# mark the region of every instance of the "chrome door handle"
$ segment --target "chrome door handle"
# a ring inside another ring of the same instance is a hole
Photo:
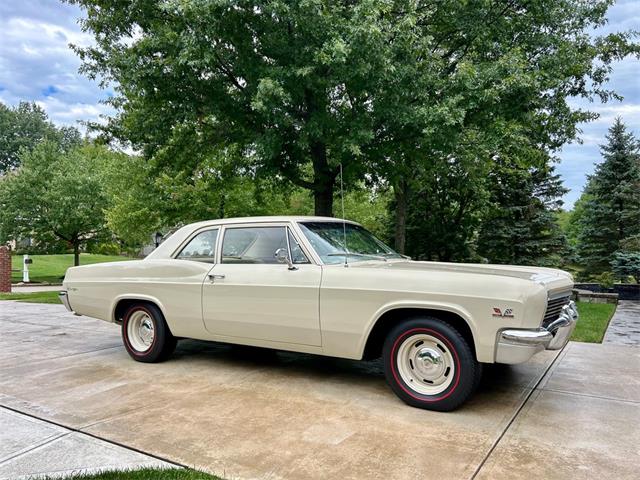
[[[224,279],[225,277],[225,275],[223,274],[209,274],[208,276],[209,278],[212,282],[216,280],[217,279]]]

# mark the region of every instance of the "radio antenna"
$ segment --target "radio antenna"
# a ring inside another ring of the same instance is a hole
[[[343,243],[345,252],[344,259],[344,266],[348,268],[348,252],[347,248],[346,225],[345,214],[344,201],[343,178],[343,168],[342,163],[339,164],[340,170],[340,185],[341,199],[343,227]]]

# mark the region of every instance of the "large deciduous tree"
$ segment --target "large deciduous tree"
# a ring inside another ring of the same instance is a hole
[[[392,74],[385,56],[390,34],[382,29],[381,18],[391,13],[392,4],[379,2],[259,1],[184,2],[114,1],[75,1],[88,10],[84,26],[95,34],[97,46],[79,50],[87,72],[117,81],[119,96],[113,100],[121,114],[108,126],[111,132],[130,141],[149,158],[165,159],[176,168],[185,169],[191,159],[199,159],[223,145],[239,145],[245,157],[254,159],[258,174],[274,174],[313,193],[316,214],[332,215],[334,186],[341,162],[347,177],[356,177],[363,173],[357,160],[374,133],[371,124],[371,94],[377,90],[380,76]],[[187,151],[194,155],[178,155],[188,163],[178,164],[172,152]]]
[[[87,10],[84,28],[95,35],[96,45],[78,50],[88,74],[116,82],[117,94],[112,103],[120,110],[105,131],[130,142],[156,163],[190,175],[189,181],[196,183],[196,165],[226,146],[239,145],[243,156],[253,162],[255,175],[270,174],[313,192],[316,214],[332,215],[334,183],[341,162],[348,185],[368,173],[392,184],[395,193],[397,244],[402,251],[412,182],[407,181],[418,171],[427,172],[457,155],[458,143],[473,136],[489,145],[523,127],[539,147],[553,149],[576,136],[576,124],[594,117],[589,113],[572,109],[566,100],[572,96],[609,98],[614,94],[604,88],[611,63],[634,50],[625,32],[598,38],[586,32],[603,23],[610,0],[460,1],[376,0],[326,2],[317,0],[222,0],[218,1],[70,0]],[[475,163],[489,163],[497,151],[477,156]]]
[[[74,265],[79,265],[80,248],[89,240],[97,238],[105,232],[104,211],[109,202],[104,192],[100,166],[111,153],[104,147],[89,144],[64,152],[57,143],[43,141],[31,151],[22,153],[20,167],[6,174],[0,183],[0,241],[11,239],[32,238],[37,242],[61,241],[74,250]]]
[[[579,220],[578,253],[581,262],[585,267],[585,273],[599,273],[610,270],[617,251],[623,250],[628,252],[640,251],[637,247],[633,250],[632,244],[637,243],[632,241],[640,236],[640,145],[632,133],[628,131],[619,117],[608,131],[606,144],[601,146],[601,151],[604,161],[597,166],[594,175],[590,177],[583,197],[587,198],[582,207],[583,211]]]

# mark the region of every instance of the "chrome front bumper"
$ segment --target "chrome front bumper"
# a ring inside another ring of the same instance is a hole
[[[73,313],[74,315],[78,315],[71,307],[68,296],[68,292],[66,291],[60,291],[58,295],[61,302],[69,312]]]
[[[575,303],[572,301],[563,307],[557,320],[546,327],[535,330],[509,329],[499,332],[496,353],[496,362],[510,364],[521,363],[526,361],[537,352],[544,350],[558,350],[563,348],[570,338],[579,317]]]

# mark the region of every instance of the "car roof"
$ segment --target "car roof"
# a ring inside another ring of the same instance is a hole
[[[152,252],[145,258],[150,259],[155,259],[170,258],[175,249],[188,237],[194,232],[203,228],[212,227],[220,225],[236,225],[246,223],[297,222],[325,222],[342,223],[344,220],[334,217],[310,216],[255,216],[253,217],[243,217],[216,219],[192,223],[184,226],[175,231]],[[343,222],[357,225],[357,223],[347,220]]]
[[[187,226],[196,227],[202,227],[212,225],[220,225],[246,223],[290,222],[343,222],[355,224],[355,222],[334,217],[312,216],[251,216],[249,217],[240,217],[216,219],[202,221],[190,224]]]

